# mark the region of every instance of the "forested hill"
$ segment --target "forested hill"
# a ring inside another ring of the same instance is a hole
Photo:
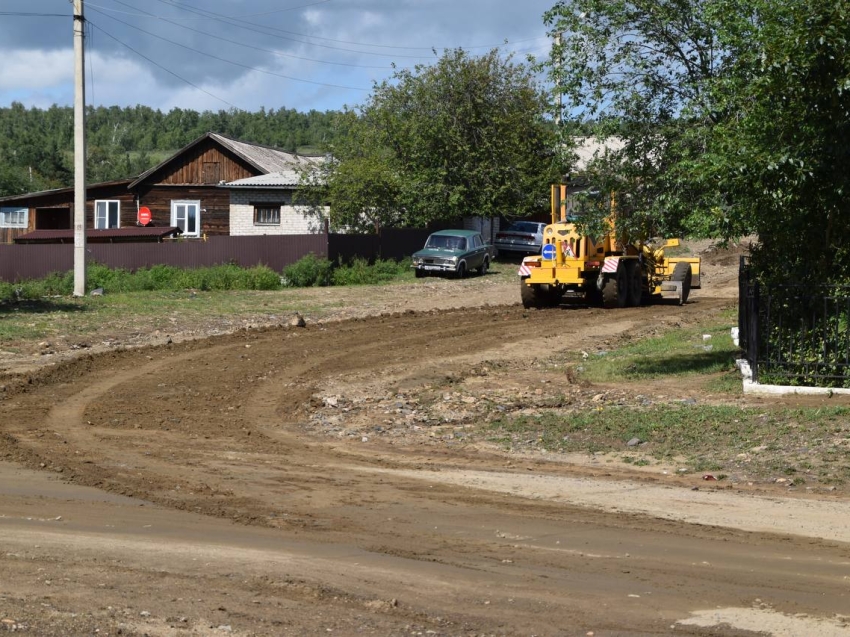
[[[269,145],[293,152],[314,153],[331,141],[333,112],[312,111],[304,113],[289,109],[252,112],[237,111],[199,112],[177,108],[166,113],[144,106],[114,107],[89,107],[87,111],[88,182],[93,183],[136,176],[164,159],[170,154],[207,132],[216,132],[236,139]],[[74,117],[73,108],[54,106],[48,109],[27,108],[16,102],[9,107],[0,108],[0,196],[73,185],[73,159]]]

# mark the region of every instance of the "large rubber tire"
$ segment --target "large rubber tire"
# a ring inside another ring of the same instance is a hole
[[[626,305],[631,306],[637,306],[641,305],[642,295],[642,274],[640,264],[636,261],[626,261],[627,297]]]
[[[522,305],[526,308],[536,308],[540,309],[544,308],[557,307],[560,303],[562,296],[558,289],[545,284],[528,285],[522,280],[520,281]]]
[[[485,276],[489,268],[489,257],[485,257],[483,262],[481,266],[477,269],[477,273],[481,276]]]
[[[687,302],[691,290],[692,272],[691,265],[686,262],[677,262],[670,280],[682,283],[682,292],[680,304],[683,304]]]
[[[455,274],[456,278],[461,279],[465,278],[467,274],[467,269],[466,264],[463,260],[458,264],[457,269]]]
[[[418,278],[422,278],[427,276],[427,275],[426,271],[418,269],[413,270],[415,271],[415,277]]]
[[[521,295],[521,299],[523,306],[527,309],[539,307],[535,287],[528,285],[523,281],[520,281]]]
[[[584,301],[588,306],[597,307],[602,306],[603,302],[602,297],[602,293],[593,285],[585,288],[584,293]]]
[[[603,307],[607,309],[621,308],[625,307],[628,299],[628,283],[624,263],[620,261],[616,274],[606,276],[604,281],[602,291]]]

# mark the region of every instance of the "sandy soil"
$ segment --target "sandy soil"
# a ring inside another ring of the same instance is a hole
[[[735,256],[706,249],[704,288],[686,306],[655,306],[611,312],[581,307],[527,312],[517,305],[517,288],[490,277],[362,290],[305,291],[305,296],[336,293],[349,303],[332,322],[309,320],[305,328],[260,328],[206,339],[66,356],[61,362],[5,380],[0,415],[0,629],[38,635],[850,635],[850,502],[842,492],[792,494],[778,485],[710,485],[671,466],[635,467],[600,457],[507,452],[476,433],[487,425],[472,418],[476,405],[499,393],[542,397],[561,389],[539,362],[554,352],[605,347],[672,325],[685,325],[728,308],[736,296]],[[663,388],[670,399],[692,395],[694,388],[669,384]]]

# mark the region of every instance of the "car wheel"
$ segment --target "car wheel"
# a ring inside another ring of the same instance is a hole
[[[416,269],[415,270],[415,277],[418,278],[422,278],[426,276],[426,272],[424,270]]]
[[[459,279],[464,279],[467,273],[466,263],[464,262],[460,262],[457,267],[456,276]]]
[[[487,272],[489,268],[489,258],[485,257],[485,258],[482,264],[477,270],[478,274],[481,276],[486,275]]]

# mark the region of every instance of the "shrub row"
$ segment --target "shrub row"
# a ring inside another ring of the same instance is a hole
[[[399,262],[389,260],[378,260],[371,265],[366,259],[355,258],[349,264],[337,265],[325,258],[309,255],[283,269],[282,283],[286,287],[309,287],[381,284],[398,278],[410,271],[410,259]]]
[[[267,266],[244,268],[234,265],[223,265],[193,269],[185,269],[164,265],[141,268],[133,272],[122,268],[114,269],[94,263],[87,267],[87,286],[89,290],[100,288],[111,293],[150,291],[171,291],[194,289],[205,291],[238,290],[276,290],[282,287],[307,287],[318,286],[374,284],[390,281],[409,271],[409,262],[379,261],[371,265],[364,259],[354,259],[350,264],[336,265],[324,258],[309,255],[285,268],[282,276]],[[51,296],[68,296],[74,292],[74,276],[72,270],[65,273],[54,273],[42,279],[12,283],[0,282],[0,301],[31,300]]]

